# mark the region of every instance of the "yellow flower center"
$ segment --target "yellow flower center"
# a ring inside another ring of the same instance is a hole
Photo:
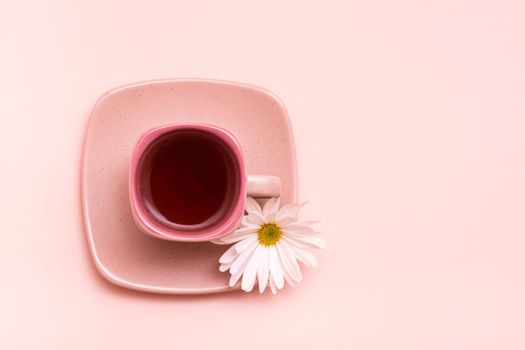
[[[281,238],[282,234],[281,229],[275,222],[268,223],[262,224],[257,232],[258,234],[258,240],[260,244],[267,247],[275,245]]]

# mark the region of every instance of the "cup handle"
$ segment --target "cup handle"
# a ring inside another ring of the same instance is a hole
[[[279,197],[281,194],[281,180],[278,176],[268,175],[247,175],[247,196],[257,198],[264,198]]]

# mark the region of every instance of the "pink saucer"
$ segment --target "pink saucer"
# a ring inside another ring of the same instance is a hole
[[[229,273],[220,273],[218,259],[227,247],[206,243],[184,243],[161,240],[145,235],[136,227],[131,215],[128,192],[128,176],[129,162],[134,145],[139,136],[148,130],[161,125],[186,122],[217,125],[230,131],[239,139],[245,154],[247,173],[276,175],[281,178],[283,187],[282,200],[283,204],[296,200],[297,191],[296,162],[293,137],[286,109],[274,95],[262,89],[247,85],[222,81],[185,79],[147,82],[124,86],[110,91],[102,96],[93,109],[85,141],[82,180],[82,195],[84,218],[90,250],[97,268],[103,276],[111,282],[124,287],[151,292],[181,294],[198,294],[228,291],[237,289],[228,287]]]

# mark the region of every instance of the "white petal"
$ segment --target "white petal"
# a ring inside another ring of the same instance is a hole
[[[226,264],[221,264],[219,267],[219,271],[223,272],[227,271],[231,266],[231,263],[224,263]]]
[[[298,219],[288,216],[285,217],[281,218],[277,220],[277,219],[275,220],[281,228],[289,224],[296,223]]]
[[[241,220],[241,226],[244,227],[255,226],[259,226],[255,224],[250,220],[249,219],[249,215],[244,215]]]
[[[246,248],[234,261],[231,266],[230,271],[231,274],[235,274],[240,271],[242,274],[242,268],[244,268],[245,264],[255,249],[258,245],[258,243],[256,240],[252,241],[250,246],[246,247]]]
[[[221,239],[212,241],[212,243],[219,244],[231,244],[239,242],[244,240],[250,238],[250,236],[254,236],[254,233],[246,233],[239,236],[235,236],[231,235],[230,236],[222,237]],[[217,243],[218,240],[221,243]]]
[[[267,222],[266,218],[261,214],[263,213],[253,212],[246,217],[246,220],[252,224],[252,225],[256,225],[258,226],[263,224]]]
[[[289,235],[283,235],[281,239],[285,241],[291,246],[295,248],[310,249],[313,247],[310,244],[306,244],[294,239]]]
[[[277,294],[277,290],[275,286],[275,284],[273,280],[273,279],[270,278],[269,281],[270,286],[272,293],[272,294],[276,295]]]
[[[290,276],[295,282],[300,282],[303,277],[299,266],[295,258],[295,256],[292,250],[285,241],[280,241],[276,246],[278,252],[285,272],[287,272]]]
[[[262,255],[264,252],[264,247],[259,245],[251,256],[249,261],[244,270],[241,287],[244,291],[249,292],[252,290],[255,283],[256,275],[258,269],[262,259]]]
[[[265,204],[263,208],[263,216],[266,218],[275,215],[278,211],[280,203],[280,198],[271,197]]]
[[[292,276],[285,270],[284,271],[284,277],[286,281],[290,286],[295,287],[297,284],[297,282],[295,282]]]
[[[240,241],[234,245],[236,252],[240,254],[247,248],[252,245],[254,241],[257,241],[257,236],[253,235],[251,235],[245,239],[241,241]]]
[[[299,209],[303,207],[307,202],[299,203],[295,203],[293,202],[286,205],[285,205],[278,211],[276,219],[279,220],[285,217],[290,217],[297,218],[297,216]]]
[[[293,250],[294,254],[299,261],[306,265],[310,267],[314,267],[318,266],[318,259],[311,253],[303,249],[299,248],[294,248]]]
[[[283,235],[281,239],[284,241],[285,241],[293,247],[296,248],[302,248],[306,249],[307,248],[311,248],[311,247],[305,244],[303,244],[297,241],[292,240],[289,235]]]
[[[235,246],[231,246],[226,252],[222,254],[222,255],[219,259],[219,263],[223,264],[230,263],[238,256],[238,254],[235,249]]]
[[[281,236],[286,237],[287,237],[291,239],[296,239],[300,240],[303,238],[308,237],[315,238],[319,238],[320,232],[306,233],[298,233],[286,231],[282,231],[283,235]]]
[[[283,225],[282,230],[287,232],[298,233],[313,233],[314,229],[309,226],[299,223],[291,223],[289,224]]]
[[[305,235],[301,236],[297,235],[286,235],[282,237],[288,240],[286,241],[292,244],[292,246],[296,246],[300,248],[309,248],[307,247],[319,248],[321,249],[326,247],[326,242],[322,239],[320,237]]]
[[[242,227],[234,231],[231,235],[241,235],[247,233],[253,233],[257,231],[259,227],[258,225],[249,225]]]
[[[255,234],[258,228],[258,226],[257,226],[251,225],[253,226],[245,227],[241,228],[226,236],[216,240],[212,240],[212,243],[219,244],[231,244],[242,240],[246,238],[251,235]]]
[[[259,204],[255,199],[251,197],[247,197],[245,201],[245,208],[246,210],[249,214],[254,213],[262,214],[262,210]]]
[[[227,243],[222,241],[222,238],[218,239],[212,240],[210,242],[214,244],[221,245],[227,245],[232,243]]]
[[[246,266],[249,261],[249,257],[251,256],[251,252],[247,258],[243,259],[240,265],[235,272],[233,272],[231,266],[230,268],[231,278],[230,276],[229,285],[230,287],[234,287],[237,283],[243,274]]]
[[[269,270],[268,259],[269,249],[265,247],[261,247],[263,251],[260,264],[257,272],[259,287],[259,293],[263,293],[267,285],[269,276]]]
[[[284,277],[286,281],[287,281],[290,286],[295,287],[297,283],[291,275],[288,269],[283,267]]]
[[[282,289],[284,285],[284,280],[283,269],[275,246],[271,246],[269,249],[269,263],[270,275],[270,279],[274,282],[277,289]]]
[[[235,286],[242,275],[243,273],[243,269],[238,270],[240,271],[235,272],[237,273],[231,275],[229,282],[229,286],[232,287],[234,287]],[[230,271],[231,273],[231,270]]]

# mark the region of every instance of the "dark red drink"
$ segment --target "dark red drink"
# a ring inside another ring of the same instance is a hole
[[[229,200],[228,190],[235,186],[235,181],[240,181],[236,175],[236,163],[226,145],[217,137],[200,132],[190,131],[180,131],[165,135],[151,144],[144,157],[141,178],[141,190],[146,207],[155,218],[165,224],[190,225],[213,223],[220,220],[231,204]]]

